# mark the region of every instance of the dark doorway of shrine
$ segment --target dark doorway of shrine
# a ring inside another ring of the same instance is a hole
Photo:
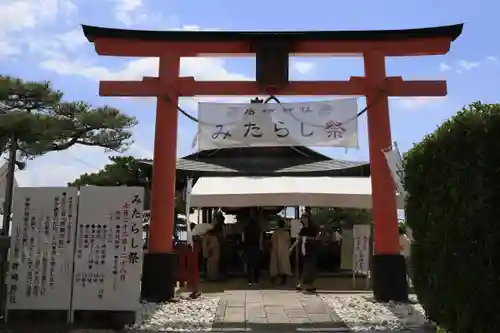
[[[178,98],[182,96],[213,95],[243,95],[247,96],[270,95],[350,95],[366,97],[368,108],[367,116],[373,203],[374,229],[373,286],[375,299],[383,301],[406,301],[408,297],[404,258],[399,254],[399,238],[394,184],[382,150],[390,146],[392,142],[391,137],[388,101],[388,96],[445,96],[447,91],[445,81],[405,81],[400,77],[387,77],[385,59],[392,56],[414,56],[447,54],[452,42],[462,33],[462,24],[450,26],[420,29],[372,31],[274,32],[203,32],[181,31],[139,31],[83,26],[84,33],[89,41],[93,43],[98,54],[112,56],[145,57],[159,57],[159,75],[155,78],[145,78],[141,81],[132,82],[102,81],[100,85],[100,94],[106,96],[149,96],[158,98],[156,120],[150,239],[150,249],[144,260],[142,291],[147,300],[165,300],[173,297],[176,258],[172,250],[172,238],[174,218],[178,106]],[[191,77],[179,78],[180,58],[201,55],[227,54],[231,55],[256,54],[256,82],[197,82]],[[365,77],[351,77],[349,81],[289,82],[289,54],[296,55],[327,55],[338,54],[363,56],[365,72]]]

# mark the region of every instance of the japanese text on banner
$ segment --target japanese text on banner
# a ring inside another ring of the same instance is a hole
[[[200,150],[223,148],[227,147],[266,146],[294,146],[298,145],[315,146],[358,147],[357,126],[357,99],[352,98],[322,102],[293,103],[271,104],[239,104],[199,103],[198,146]]]
[[[353,268],[354,273],[367,274],[369,271],[370,249],[370,237],[371,229],[370,225],[353,225],[354,246],[353,257],[354,257]]]

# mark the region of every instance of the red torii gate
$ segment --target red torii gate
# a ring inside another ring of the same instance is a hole
[[[173,271],[175,267],[175,257],[172,250],[178,112],[177,108],[178,98],[182,96],[213,95],[244,95],[253,96],[265,94],[276,95],[343,95],[366,96],[371,173],[372,178],[374,229],[373,286],[375,298],[382,301],[407,299],[407,288],[404,258],[400,255],[395,188],[382,150],[392,145],[391,138],[388,101],[388,96],[443,96],[447,94],[446,81],[405,81],[400,77],[386,77],[385,58],[391,56],[414,56],[447,54],[451,44],[462,32],[463,24],[420,29],[375,31],[262,32],[139,31],[83,26],[84,33],[99,55],[130,57],[159,57],[159,77],[146,77],[141,81],[100,81],[100,96],[157,96],[157,100],[149,251],[144,260],[142,289],[143,297],[149,300],[165,301],[173,296]],[[239,56],[255,54],[257,61],[257,82],[196,82],[193,77],[179,77],[180,58],[204,55],[214,56],[221,55]],[[352,77],[347,81],[304,81],[288,82],[289,57],[291,55],[362,55],[364,59],[365,77]]]

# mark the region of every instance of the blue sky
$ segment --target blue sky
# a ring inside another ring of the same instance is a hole
[[[152,156],[153,146],[155,99],[122,99],[98,96],[98,79],[140,79],[144,76],[156,76],[157,62],[153,59],[107,58],[97,56],[91,45],[84,39],[79,24],[85,24],[134,29],[235,30],[326,30],[415,28],[466,22],[463,34],[452,46],[451,52],[445,56],[388,59],[387,64],[388,75],[400,75],[408,79],[448,79],[448,97],[439,99],[413,98],[391,100],[392,137],[404,151],[464,105],[476,100],[493,103],[499,101],[500,45],[487,37],[497,37],[500,29],[495,24],[500,3],[489,0],[464,1],[398,0],[354,0],[348,1],[324,0],[294,1],[160,0],[0,0],[0,73],[17,76],[27,80],[50,80],[56,88],[64,91],[67,100],[84,100],[96,106],[107,104],[120,108],[124,112],[137,117],[141,124],[135,129],[135,144],[127,154],[148,158]],[[30,162],[27,170],[16,175],[21,185],[63,185],[82,173],[97,170],[107,162],[107,155],[99,148],[75,147],[66,152],[52,153]],[[187,59],[182,62],[182,75],[192,75],[201,80],[248,80],[254,78],[254,64],[252,59],[212,59]],[[292,79],[310,80],[321,79],[346,79],[350,76],[363,76],[362,58],[325,59],[297,58],[291,62]],[[341,148],[319,149],[324,153],[333,157],[351,160],[368,160],[366,125],[366,115],[360,118],[360,148],[347,151]],[[196,129],[195,124],[180,115],[178,156],[186,155],[192,151],[191,145]],[[189,113],[196,114],[196,100],[185,100],[180,103]],[[364,99],[360,98],[360,109],[364,104]]]

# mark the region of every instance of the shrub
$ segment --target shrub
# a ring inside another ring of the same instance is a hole
[[[448,331],[460,333],[500,333],[500,233],[500,104],[484,104],[476,102],[463,109],[416,145],[405,156],[405,186],[409,195],[406,202],[407,224],[412,228],[414,241],[412,248],[413,280],[415,291],[429,318]]]

